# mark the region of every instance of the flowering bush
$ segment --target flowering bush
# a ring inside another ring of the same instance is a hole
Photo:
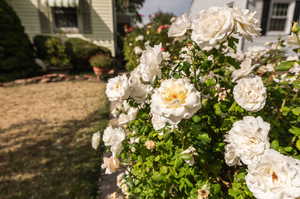
[[[124,57],[127,62],[126,69],[130,71],[134,69],[139,63],[140,56],[141,56],[143,51],[148,47],[155,45],[162,44],[161,48],[167,51],[171,50],[170,49],[171,43],[173,39],[168,36],[168,31],[170,24],[170,20],[173,15],[167,13],[157,12],[151,19],[150,23],[140,28],[137,27],[125,37],[124,42]]]
[[[118,184],[127,198],[144,198],[153,199],[164,198],[193,199],[222,198],[295,199],[300,197],[300,145],[300,134],[299,61],[298,56],[286,58],[283,49],[284,45],[282,41],[270,44],[265,47],[251,49],[243,54],[237,53],[236,47],[238,35],[250,40],[259,33],[259,28],[252,12],[235,8],[211,8],[202,12],[192,19],[186,15],[177,18],[170,28],[169,36],[181,37],[182,49],[176,49],[181,54],[171,55],[172,59],[166,59],[159,50],[160,46],[147,47],[142,53],[140,63],[131,73],[111,79],[108,84],[107,95],[113,104],[112,111],[114,117],[105,131],[103,138],[105,145],[111,146],[112,156],[104,160],[103,168],[109,173],[122,166],[126,171],[118,177]],[[298,35],[300,28],[294,34]]]

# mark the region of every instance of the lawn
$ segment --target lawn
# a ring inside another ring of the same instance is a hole
[[[80,81],[82,82],[67,82],[43,84],[38,84],[5,88],[0,88],[0,185],[0,199],[86,199],[95,198],[97,193],[97,182],[100,172],[100,160],[99,155],[90,147],[90,140],[92,133],[105,127],[107,120],[108,105],[104,93],[105,83]]]

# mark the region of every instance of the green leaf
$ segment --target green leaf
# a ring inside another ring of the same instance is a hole
[[[300,149],[300,139],[298,139],[296,143],[296,147],[299,151]]]
[[[282,62],[276,67],[276,71],[286,71],[293,67],[295,63],[295,61],[284,61],[286,62]]]
[[[217,115],[222,115],[223,113],[221,109],[220,103],[219,105],[218,103],[214,105],[215,113]]]
[[[288,131],[293,134],[297,136],[300,136],[300,128],[293,126],[292,125],[292,129],[291,127]]]
[[[199,123],[201,121],[201,117],[197,115],[196,115],[192,117],[193,122],[195,123]]]
[[[211,142],[211,139],[207,133],[202,134],[198,135],[198,137],[197,138],[202,141],[202,142],[206,144]]]
[[[295,107],[297,108],[293,108],[292,111],[293,114],[299,116],[300,114],[300,107]]]

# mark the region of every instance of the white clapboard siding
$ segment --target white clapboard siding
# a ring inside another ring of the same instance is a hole
[[[91,9],[91,26],[92,32],[88,34],[81,33],[79,34],[67,34],[66,37],[77,37],[94,42],[96,44],[104,46],[110,49],[114,57],[115,54],[115,34],[114,13],[113,0],[91,0],[92,4]],[[36,34],[42,34],[40,24],[38,9],[38,0],[7,0],[17,13],[21,20],[26,32],[30,36],[31,40]]]
[[[37,34],[40,34],[41,30],[40,29],[39,17],[37,7],[37,0],[10,0],[9,2],[12,6],[20,18],[22,23],[22,24],[25,28],[26,33],[32,38],[33,37]]]

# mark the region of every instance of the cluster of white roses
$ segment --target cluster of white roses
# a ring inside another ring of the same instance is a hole
[[[229,35],[233,34],[237,34],[246,38],[250,40],[259,34],[260,30],[259,26],[258,21],[255,17],[255,13],[245,9],[242,10],[238,8],[213,7],[206,10],[202,10],[196,15],[192,17],[185,13],[177,18],[170,28],[168,34],[171,37],[179,37],[184,36],[187,31],[190,30],[192,31],[191,35],[191,39],[199,45],[204,48],[208,49],[217,45],[221,42],[225,41]]]
[[[266,122],[260,117],[246,116],[241,120],[234,123],[232,128],[225,137],[225,142],[228,143],[225,148],[225,160],[227,165],[231,166],[244,164],[248,166],[248,173],[246,177],[246,183],[248,187],[253,193],[256,198],[261,199],[271,198],[280,199],[294,199],[300,197],[300,161],[283,155],[271,149],[268,136],[270,129],[270,124]],[[266,102],[267,94],[261,77],[252,74],[253,70],[256,67],[251,64],[251,59],[246,59],[241,65],[240,69],[233,71],[232,76],[232,80],[237,82],[237,84],[233,90],[234,99],[239,105],[248,111],[253,112],[260,111],[264,106]],[[256,53],[263,53],[264,49],[257,49]]]
[[[117,157],[122,149],[122,143],[126,136],[126,124],[135,119],[140,108],[146,103],[150,105],[151,122],[154,130],[160,130],[168,125],[175,129],[178,123],[184,119],[189,119],[200,110],[202,94],[195,87],[188,78],[173,78],[160,80],[162,74],[161,65],[164,59],[164,54],[161,49],[161,45],[155,45],[154,47],[146,46],[146,50],[139,52],[141,56],[139,65],[129,74],[123,74],[109,80],[106,89],[106,95],[113,105],[112,115],[116,120],[116,124],[108,126],[104,131],[103,140],[105,145],[110,147],[113,156],[104,159],[102,167],[106,169],[106,173],[110,173],[119,168],[119,161]],[[248,174],[246,178],[247,185],[257,199],[291,199],[300,197],[300,161],[284,156],[271,149],[268,136],[270,129],[270,124],[266,122],[260,117],[246,116],[240,121],[235,122],[232,128],[225,137],[225,161],[230,166],[245,164],[248,168]],[[257,21],[254,17],[255,13],[248,10],[243,10],[236,8],[224,8],[214,7],[209,9],[200,11],[198,15],[191,17],[185,14],[177,18],[169,29],[169,36],[176,37],[184,36],[188,30],[191,30],[191,39],[204,49],[208,47],[214,47],[223,42],[232,34],[238,34],[250,40],[260,32]],[[266,103],[267,93],[261,77],[252,73],[255,67],[252,62],[250,55],[243,62],[240,69],[233,71],[231,80],[236,83],[233,92],[234,100],[244,109],[251,112],[256,112],[262,110]],[[192,156],[197,155],[195,147],[191,146],[181,153]],[[191,63],[191,55],[189,47],[181,50],[186,52],[182,59]],[[93,135],[92,147],[97,148],[100,137],[100,133]],[[150,150],[155,149],[155,141],[149,140],[145,142],[145,147]],[[223,100],[229,91],[224,88],[219,88],[222,92],[217,100]],[[133,99],[139,106],[134,108],[128,103],[127,99]],[[153,84],[158,79],[160,84],[158,88],[154,88]],[[185,163],[192,165],[196,162],[193,158]],[[136,38],[140,41],[144,38]]]
[[[248,173],[246,177],[246,184],[255,197],[259,199],[294,199],[300,197],[300,161],[283,155],[270,148],[270,145],[268,135],[270,128],[270,124],[266,122],[260,117],[246,116],[240,121],[235,122],[232,128],[225,137],[225,142],[229,143],[225,146],[225,161],[229,166],[240,165],[241,162],[248,166]]]

